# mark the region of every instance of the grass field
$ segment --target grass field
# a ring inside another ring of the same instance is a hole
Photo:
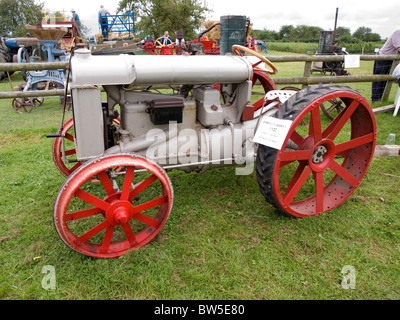
[[[374,158],[364,181],[347,202],[333,211],[314,218],[292,219],[280,215],[267,203],[259,192],[255,173],[248,176],[236,176],[234,168],[213,169],[202,174],[171,171],[169,175],[174,187],[174,207],[167,223],[158,236],[146,246],[116,259],[93,259],[72,251],[60,239],[53,225],[53,205],[59,189],[65,179],[54,165],[51,151],[53,140],[46,138],[46,134],[55,133],[61,124],[62,112],[58,98],[47,98],[42,106],[36,108],[29,114],[18,114],[11,108],[11,100],[0,100],[0,300],[30,299],[34,300],[127,299],[247,299],[251,300],[310,299],[394,299],[400,299],[400,201],[398,193],[400,186],[400,158]],[[389,133],[395,133],[398,140],[400,136],[398,120],[389,112],[376,115],[378,130],[378,144],[384,144]],[[276,64],[280,71],[277,76],[302,76],[303,63]],[[356,273],[355,288],[346,290],[342,285],[344,266],[352,266]],[[56,288],[46,290],[48,265],[55,269]],[[369,100],[370,84],[349,84]],[[367,72],[373,68],[362,61],[362,68],[351,72]],[[10,86],[7,80],[0,82],[0,91],[8,91]],[[22,80],[17,73],[11,77],[15,85]],[[393,103],[396,91],[393,87],[389,103]],[[268,52],[273,56],[279,52]]]

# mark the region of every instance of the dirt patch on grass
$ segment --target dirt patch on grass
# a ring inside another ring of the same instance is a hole
[[[41,142],[41,138],[39,136],[30,134],[0,134],[0,146],[2,147],[6,147],[10,146],[14,147],[17,145],[23,145],[27,143],[32,144],[38,144]]]

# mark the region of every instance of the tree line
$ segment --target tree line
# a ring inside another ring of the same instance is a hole
[[[135,13],[135,28],[138,34],[145,36],[149,35],[156,38],[162,35],[166,29],[169,30],[174,39],[174,31],[182,30],[186,39],[192,39],[196,38],[201,28],[202,23],[206,20],[206,16],[210,11],[206,2],[202,0],[120,0],[116,13]],[[31,24],[36,25],[42,18],[43,3],[38,0],[0,0],[0,36],[17,37],[21,37],[26,36],[26,31],[25,24]],[[265,29],[261,30],[252,30],[252,35],[260,40],[270,41],[318,42],[320,33],[323,29],[319,27],[302,25],[295,26],[291,25],[283,25],[278,32]],[[372,32],[371,28],[365,27],[360,27],[352,34],[349,28],[343,27],[337,27],[337,34],[340,38],[341,42],[351,43],[374,42],[382,41],[380,35]]]
[[[265,41],[285,41],[290,42],[294,41],[299,42],[319,42],[320,33],[323,29],[319,27],[302,25],[297,26],[289,25],[285,25],[281,27],[279,31],[273,31],[265,29],[263,30],[253,30],[253,34],[257,39]],[[350,43],[379,42],[382,40],[380,35],[372,32],[372,29],[368,27],[360,27],[353,33],[351,33],[350,28],[344,27],[338,27],[336,31],[337,38],[339,38],[341,42]]]

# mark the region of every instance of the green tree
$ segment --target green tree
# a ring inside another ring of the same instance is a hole
[[[20,37],[26,36],[27,32],[26,27],[27,24],[36,25],[42,18],[42,13],[43,3],[38,2],[35,0],[0,0],[0,35],[11,37]]]
[[[294,28],[289,35],[290,40],[303,41],[318,41],[320,35],[320,31],[324,30],[323,29],[319,27],[302,25],[299,25]]]
[[[336,34],[338,37],[349,36],[351,37],[351,33],[350,28],[344,27],[337,27],[336,32]]]
[[[373,32],[369,33],[365,36],[365,37],[364,41],[371,42],[377,42],[381,41],[381,36],[379,34],[375,33],[371,33]]]
[[[372,32],[371,28],[367,27],[360,27],[353,33],[353,37],[357,38],[363,41],[380,41],[381,39],[380,35],[376,33],[372,33]]]
[[[279,39],[282,40],[290,40],[292,34],[294,30],[294,27],[291,25],[282,25],[279,31]]]
[[[182,30],[186,39],[191,39],[196,38],[197,32],[205,18],[205,16],[208,11],[205,1],[197,0],[120,0],[119,5],[118,12],[127,13],[135,12],[135,27],[138,33],[142,33],[157,38],[163,35],[167,29],[172,37],[175,31]]]
[[[252,32],[252,36],[256,37],[256,39],[267,41],[274,41],[279,39],[279,35],[278,32],[274,31],[268,30],[265,28],[262,30],[257,30],[253,29]]]

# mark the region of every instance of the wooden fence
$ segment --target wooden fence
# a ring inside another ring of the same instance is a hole
[[[387,81],[387,85],[382,98],[383,101],[387,101],[390,93],[391,87],[393,82],[398,82],[398,79],[391,76],[395,68],[399,64],[400,54],[395,55],[360,55],[360,61],[392,60],[394,61],[391,69],[389,75],[373,75],[371,70],[371,75],[357,75],[335,76],[315,76],[311,77],[312,69],[312,64],[316,62],[344,62],[345,55],[328,55],[324,56],[320,55],[279,56],[267,57],[272,62],[305,62],[303,77],[289,77],[281,78],[273,77],[275,84],[300,84],[304,87],[310,85],[322,83],[324,84],[335,83],[367,82]]]
[[[393,82],[398,82],[398,79],[391,76],[400,59],[400,55],[360,55],[360,61],[390,60],[394,61],[390,75],[372,75],[372,69],[370,75],[357,75],[335,76],[311,76],[313,62],[344,62],[345,55],[299,55],[297,56],[268,56],[267,58],[272,62],[304,62],[304,72],[302,77],[274,77],[273,79],[276,84],[295,85],[301,84],[304,87],[310,85],[317,84],[363,82],[388,81],[382,100],[384,101],[388,100],[391,87]],[[54,62],[50,63],[46,62],[44,63],[0,63],[0,71],[8,72],[23,71],[30,71],[66,69],[68,62]],[[0,99],[18,98],[27,97],[37,97],[60,96],[64,94],[64,90],[56,89],[58,90],[50,90],[28,91],[24,92],[20,91],[0,92]]]

